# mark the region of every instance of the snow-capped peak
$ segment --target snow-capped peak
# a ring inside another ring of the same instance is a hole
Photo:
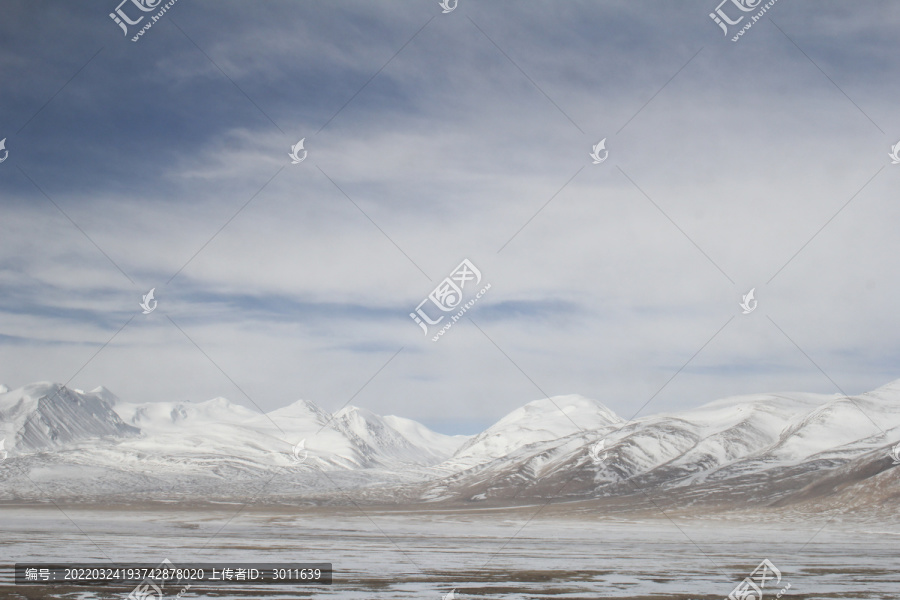
[[[597,401],[578,395],[562,395],[533,401],[511,412],[489,428],[466,443],[454,455],[451,462],[468,466],[508,455],[517,449],[534,443],[558,439],[583,431],[590,431],[614,428],[624,423],[615,413]]]
[[[432,464],[445,460],[462,441],[430,431],[418,422],[415,427],[409,425],[412,421],[379,416],[363,408],[348,406],[336,412],[329,426],[341,432],[372,458],[379,457],[419,464]]]
[[[36,451],[54,448],[88,439],[103,437],[125,438],[137,435],[139,430],[124,423],[107,402],[98,395],[81,393],[71,390],[60,384],[51,382],[38,382],[4,393],[0,397],[0,423],[7,441],[7,446],[20,451]],[[15,442],[10,444],[12,438]]]
[[[313,421],[322,426],[330,420],[331,415],[319,407],[315,402],[308,400],[300,399],[287,406],[275,410],[267,413],[272,419],[279,423],[283,420],[290,422],[294,420]]]
[[[163,402],[153,402],[136,404],[118,401],[114,409],[125,421],[146,431],[156,431],[164,429],[170,429],[174,426],[186,426],[201,429],[206,425],[226,423],[239,424],[248,424],[260,416],[259,412],[234,403],[223,397],[219,397],[207,401],[195,403]]]
[[[103,386],[98,386],[89,392],[89,394],[96,396],[106,402],[111,406],[115,406],[119,402],[119,398],[109,390]]]
[[[446,435],[435,432],[417,421],[393,415],[389,415],[382,418],[386,423],[417,447],[427,449],[437,457],[445,458],[450,456],[468,440],[473,436],[462,435]]]

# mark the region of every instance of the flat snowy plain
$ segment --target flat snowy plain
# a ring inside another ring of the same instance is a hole
[[[533,519],[538,506],[514,510],[402,511],[303,509],[248,507],[238,513],[240,505],[186,508],[44,507],[7,506],[0,508],[3,554],[1,598],[124,598],[129,590],[12,586],[11,565],[16,562],[159,562],[167,558],[175,564],[193,562],[332,562],[335,584],[321,587],[191,588],[182,598],[319,598],[360,599],[439,598],[456,588],[456,598],[663,599],[723,599],[766,557],[783,573],[780,585],[766,587],[764,598],[774,598],[780,589],[791,584],[783,597],[809,599],[900,599],[896,554],[900,524],[857,519],[851,516],[791,519],[773,514],[615,519],[569,512],[564,505],[552,505]]]

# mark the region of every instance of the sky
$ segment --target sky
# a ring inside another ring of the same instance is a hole
[[[459,2],[446,14],[437,1],[176,1],[135,42],[131,39],[163,6],[144,12],[135,0],[118,6],[134,22],[126,35],[110,17],[117,1],[79,3],[7,1],[0,29],[0,134],[8,154],[0,166],[0,382],[12,387],[46,379],[88,390],[101,384],[129,402],[199,401],[220,397],[266,412],[306,398],[333,412],[347,404],[412,418],[444,433],[475,433],[526,402],[572,392],[600,401],[624,418],[684,409],[732,395],[781,391],[858,394],[900,378],[900,330],[894,298],[900,297],[897,187],[900,171],[889,155],[900,137],[899,5],[888,2],[850,3],[779,0],[736,40],[731,39],[761,8],[745,12],[731,1],[719,6],[734,21],[727,36],[711,18],[716,1]],[[465,259],[481,274],[459,290],[469,309],[435,341],[431,340],[451,316],[427,298]],[[410,316],[422,302],[429,318],[446,317],[425,333]],[[153,311],[143,315],[142,297],[154,289]]]

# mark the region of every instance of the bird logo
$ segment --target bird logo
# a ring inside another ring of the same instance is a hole
[[[605,439],[595,443],[590,447],[589,451],[589,455],[591,460],[595,465],[599,464],[608,458],[608,452],[605,452]],[[601,458],[601,453],[603,454]]]
[[[754,299],[755,288],[752,288],[747,294],[742,296],[742,301],[740,304],[741,308],[743,308],[743,314],[748,314],[752,312],[757,307],[758,301]]]
[[[5,448],[4,446],[5,442],[5,438],[1,440],[0,441],[0,453],[2,453],[2,457],[0,457],[0,460],[4,460],[8,457],[8,453]]]
[[[152,288],[148,293],[142,296],[142,301],[139,306],[143,309],[143,314],[150,314],[157,306],[158,302],[154,298],[155,288]]]
[[[597,145],[592,146],[592,151],[589,155],[593,160],[593,164],[599,164],[605,161],[608,157],[609,153],[605,147],[606,137],[596,144]],[[603,154],[601,158],[600,153],[602,150],[604,154]]]
[[[457,596],[456,595],[456,589],[452,589],[449,593],[442,595],[442,600],[456,600]]]
[[[0,148],[4,153],[2,158],[0,158],[0,163],[4,162],[8,157],[9,152],[5,148],[6,137],[5,139],[4,137],[0,142]]]
[[[305,443],[306,439],[304,437],[299,443],[292,447],[293,455],[293,460],[298,463],[305,462],[308,456],[308,452],[305,448]],[[301,452],[304,453],[302,457],[300,456]]]
[[[299,142],[292,147],[289,156],[292,160],[292,164],[298,164],[302,162],[306,158],[308,154],[303,145],[306,138],[302,138]],[[302,151],[302,156],[299,155],[300,151]]]
[[[900,164],[900,142],[899,142],[891,148],[891,153],[888,154],[892,160],[892,164]]]
[[[893,447],[891,451],[890,455],[893,460],[893,464],[900,464],[900,443],[899,443]]]
[[[441,0],[438,5],[443,9],[442,13],[445,14],[452,12],[456,8],[458,4],[458,0]]]

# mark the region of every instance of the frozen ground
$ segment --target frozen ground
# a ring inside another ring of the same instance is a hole
[[[212,508],[131,509],[2,507],[0,513],[4,562],[0,590],[1,598],[125,598],[126,593],[11,586],[11,564],[30,561],[98,562],[107,561],[157,563],[166,557],[175,564],[193,562],[332,562],[336,581],[331,587],[189,590],[183,598],[292,598],[379,599],[408,598],[437,600],[455,587],[458,598],[661,599],[722,599],[766,557],[784,573],[780,588],[791,584],[784,597],[811,600],[839,598],[872,600],[900,598],[896,554],[900,524],[809,518],[800,522],[771,517],[726,517],[625,520],[572,515],[557,506],[532,519],[536,509],[424,512],[337,511],[318,509],[263,509],[224,505]],[[763,598],[774,598],[779,589],[771,587]]]

